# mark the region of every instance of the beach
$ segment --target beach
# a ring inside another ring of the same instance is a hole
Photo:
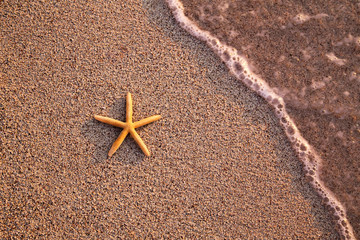
[[[3,0],[0,4],[2,41],[0,48],[1,75],[0,88],[1,131],[0,238],[89,239],[128,239],[161,238],[180,239],[339,239],[327,209],[321,204],[321,199],[306,180],[303,168],[271,107],[260,97],[231,75],[217,56],[204,44],[182,30],[163,1],[128,1],[121,3],[114,1],[80,1],[76,3],[34,2],[15,4]],[[152,153],[147,158],[129,135],[114,155],[109,159],[106,154],[122,130],[94,120],[94,114],[125,121],[125,98],[128,91],[133,95],[134,121],[158,114],[163,118],[136,130]]]

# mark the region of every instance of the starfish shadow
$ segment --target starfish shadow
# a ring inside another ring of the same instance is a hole
[[[121,132],[123,128],[114,127],[110,125],[102,123],[94,119],[92,114],[87,121],[82,125],[81,132],[88,142],[94,146],[94,153],[90,163],[98,163],[108,161],[120,161],[125,164],[136,165],[140,163],[144,160],[145,156],[139,147],[134,140],[128,135],[116,153],[110,158],[108,158],[108,153],[113,143],[117,138]],[[125,98],[121,98],[116,101],[110,110],[95,109],[93,114],[100,114],[111,117],[121,120],[125,120],[125,104],[126,106]],[[141,135],[141,127],[139,131]]]

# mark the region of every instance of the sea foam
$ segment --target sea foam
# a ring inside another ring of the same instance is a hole
[[[304,170],[306,177],[322,198],[328,210],[333,216],[336,222],[336,228],[343,239],[355,239],[353,230],[346,216],[345,208],[342,205],[320,179],[319,172],[321,164],[321,158],[302,136],[294,122],[290,117],[285,109],[285,104],[283,98],[277,94],[268,84],[265,80],[254,74],[247,60],[236,49],[221,42],[215,37],[211,35],[208,31],[202,30],[184,14],[184,8],[181,2],[177,0],[167,0],[170,9],[181,27],[195,37],[203,41],[222,59],[233,75],[247,86],[264,98],[270,105],[274,107],[275,113],[284,129],[296,152],[299,158],[304,163]],[[303,16],[298,16],[298,20],[305,21],[308,19]]]

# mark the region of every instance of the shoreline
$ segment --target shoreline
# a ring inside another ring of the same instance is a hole
[[[326,186],[324,181],[320,177],[320,171],[323,166],[321,157],[317,152],[301,134],[294,121],[289,115],[283,98],[273,90],[265,80],[253,72],[248,59],[237,49],[222,42],[208,31],[202,29],[186,15],[182,2],[178,0],[167,0],[170,8],[174,16],[182,28],[198,39],[204,42],[221,59],[228,68],[232,75],[255,92],[265,100],[274,108],[275,114],[283,128],[294,150],[297,154],[299,159],[304,165],[304,171],[307,179],[310,181],[313,188],[322,198],[324,203],[331,213],[336,222],[335,226],[338,230],[342,238],[349,239],[355,239],[354,231],[348,219],[343,203],[341,203],[336,195]],[[224,4],[225,9],[230,6]],[[205,17],[201,15],[199,18]]]

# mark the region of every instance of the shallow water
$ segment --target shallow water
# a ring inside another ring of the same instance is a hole
[[[247,85],[266,99],[273,106],[298,154],[305,165],[305,171],[314,186],[329,207],[329,211],[334,212],[334,218],[337,222],[336,226],[343,235],[353,239],[351,225],[354,230],[355,236],[360,237],[360,165],[359,161],[360,149],[360,20],[360,3],[328,1],[309,1],[302,3],[295,1],[273,1],[269,2],[255,1],[184,1],[168,1],[176,18],[187,31],[207,43],[222,59],[234,74]],[[182,17],[182,5],[186,17]]]

